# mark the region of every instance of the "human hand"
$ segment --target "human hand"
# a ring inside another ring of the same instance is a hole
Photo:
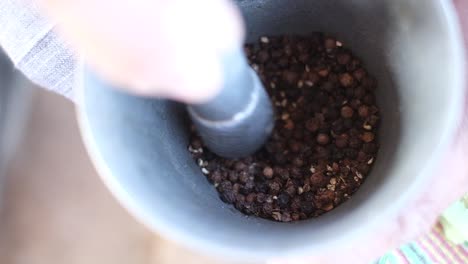
[[[458,134],[447,152],[443,161],[421,193],[415,196],[398,215],[370,231],[366,237],[358,238],[354,241],[349,241],[348,247],[330,249],[318,255],[305,258],[284,260],[278,259],[270,261],[271,264],[285,264],[318,263],[322,264],[331,263],[370,263],[387,252],[428,232],[435,223],[439,215],[452,203],[461,197],[468,191],[468,101],[466,101],[464,118],[460,126]],[[468,47],[468,2],[464,0],[454,0],[460,20],[465,38],[465,47]]]
[[[220,60],[222,55],[242,45],[244,33],[241,17],[237,9],[227,0],[206,0],[202,1],[180,0],[137,0],[133,1],[119,0],[42,0],[41,4],[47,14],[59,22],[59,29],[79,54],[84,54],[87,63],[102,76],[120,86],[125,87],[131,92],[142,95],[160,96],[187,102],[203,102],[214,96],[221,87],[222,78]]]

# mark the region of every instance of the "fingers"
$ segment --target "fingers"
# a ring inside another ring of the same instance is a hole
[[[241,17],[237,9],[228,0],[208,0],[200,1],[178,0],[138,0],[134,1],[116,0],[71,0],[57,1],[49,0],[44,2],[47,11],[51,16],[59,21],[59,29],[77,51],[85,55],[86,62],[105,78],[138,94],[168,97],[187,102],[195,102],[206,101],[215,95],[220,88],[223,79],[220,60],[223,55],[242,45],[244,33]]]

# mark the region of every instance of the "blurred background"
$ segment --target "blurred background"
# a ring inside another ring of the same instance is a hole
[[[152,233],[136,221],[117,203],[103,184],[94,169],[87,155],[80,137],[72,103],[62,97],[35,87],[23,79],[13,68],[0,58],[0,156],[0,205],[0,264],[56,264],[111,263],[115,264],[132,263],[145,264],[162,263],[232,263],[204,256],[163,239]]]

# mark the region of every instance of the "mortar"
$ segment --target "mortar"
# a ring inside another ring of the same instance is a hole
[[[461,116],[464,92],[462,40],[454,11],[450,1],[414,1],[286,0],[247,0],[238,2],[245,19],[248,33],[247,41],[254,40],[262,35],[299,34],[321,31],[337,37],[359,57],[369,71],[378,81],[377,102],[381,109],[382,120],[379,134],[381,147],[370,175],[357,193],[348,201],[331,212],[317,218],[293,223],[278,223],[254,217],[247,217],[220,200],[214,187],[208,182],[187,151],[188,139],[187,117],[183,106],[170,101],[132,96],[111,88],[109,84],[96,79],[85,71],[79,80],[82,86],[78,93],[79,103],[78,114],[85,143],[105,183],[124,206],[151,229],[177,241],[205,252],[244,259],[261,259],[315,254],[326,248],[346,246],[353,239],[364,235],[375,226],[396,214],[425,183],[454,137]]]

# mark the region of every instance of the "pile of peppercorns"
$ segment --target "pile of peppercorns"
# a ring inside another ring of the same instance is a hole
[[[216,156],[205,147],[193,128],[189,150],[199,166],[202,172],[218,191],[221,199],[246,214],[284,222],[300,220],[318,216],[331,210],[351,197],[368,175],[378,150],[378,144],[376,139],[379,120],[379,110],[376,105],[374,93],[376,86],[376,80],[369,76],[359,59],[355,58],[349,50],[343,47],[341,42],[320,33],[315,33],[308,36],[289,36],[261,37],[258,43],[245,45],[245,51],[252,67],[259,75],[273,103],[276,113],[275,127],[270,138],[262,149],[249,157],[238,159],[227,159]]]

